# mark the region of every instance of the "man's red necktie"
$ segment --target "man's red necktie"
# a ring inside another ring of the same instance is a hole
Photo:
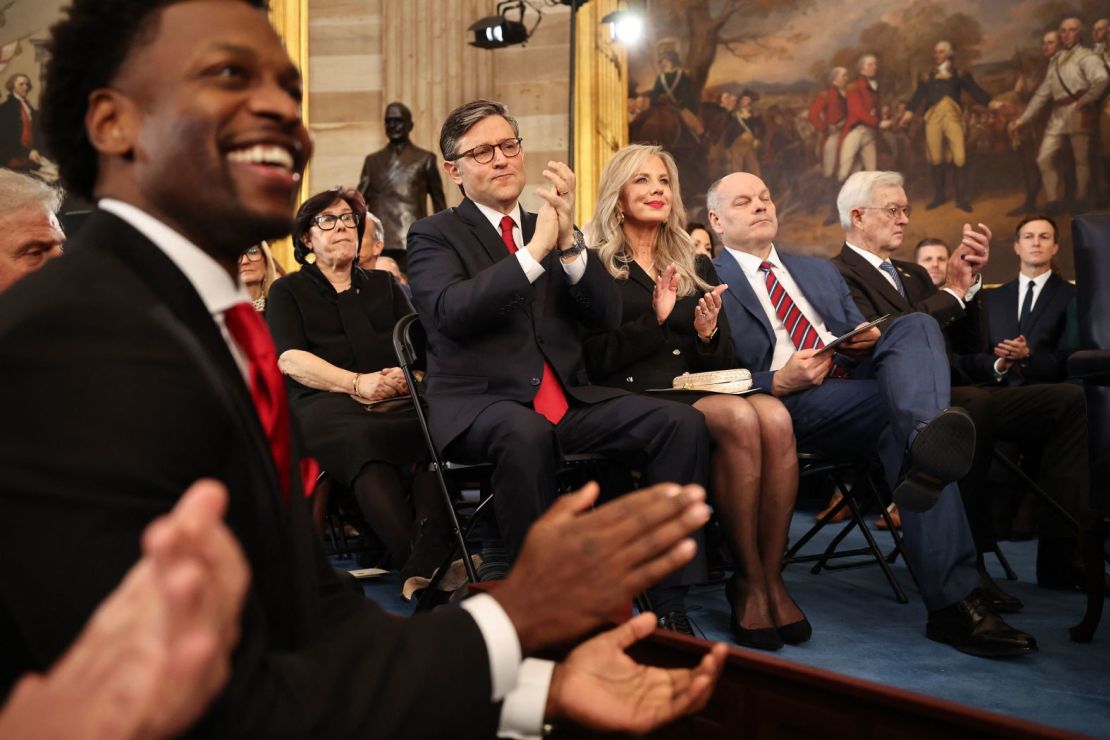
[[[568,409],[568,402],[559,380],[550,364],[545,359],[543,366],[543,375],[537,392],[533,400],[534,409],[546,418],[553,424],[557,425]],[[504,216],[500,223],[501,236],[511,255],[518,251],[513,235],[514,220],[509,216]]]
[[[767,261],[763,261],[758,268],[766,273],[765,286],[777,315],[783,323],[797,350],[814,349],[822,349],[825,345],[812,325],[796,305],[793,300],[778,280],[773,271],[773,265]],[[831,377],[843,378],[848,374],[834,363],[830,372]]]
[[[283,378],[277,364],[276,350],[268,328],[252,305],[245,302],[234,305],[225,312],[225,320],[229,333],[248,358],[251,396],[270,446],[283,496],[287,502],[289,494],[292,452],[288,402]],[[314,487],[318,467],[312,458],[301,458],[302,483],[307,497]]]

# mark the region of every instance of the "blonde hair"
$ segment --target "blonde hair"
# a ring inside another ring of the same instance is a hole
[[[269,289],[278,277],[276,261],[268,244],[264,239],[258,243],[265,265],[263,278],[261,284],[261,295],[265,297],[268,296]]]
[[[685,230],[687,220],[679,185],[677,167],[672,156],[660,146],[632,144],[616,152],[603,169],[598,188],[598,199],[591,225],[591,235],[598,248],[601,261],[614,278],[624,280],[629,278],[629,263],[633,261],[622,227],[623,217],[618,204],[625,187],[651,157],[659,157],[667,171],[672,192],[671,210],[666,222],[660,226],[654,247],[653,259],[656,270],[661,271],[673,263],[677,268],[680,280],[678,294],[684,296],[712,289],[696,272],[694,246],[692,240]]]

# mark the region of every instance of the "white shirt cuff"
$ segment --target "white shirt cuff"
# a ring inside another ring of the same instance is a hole
[[[521,248],[515,254],[517,259],[529,282],[534,283],[538,278],[544,274],[545,270],[542,265],[533,258],[526,248]]]
[[[582,250],[573,261],[568,264],[560,261],[571,285],[574,285],[581,280],[584,275],[586,270],[587,250]]]
[[[992,368],[996,381],[1000,381],[1007,373],[1007,371],[1001,370],[1000,371],[999,364],[1002,358],[999,358],[994,361]]]
[[[514,625],[498,602],[489,594],[479,594],[462,602],[461,606],[471,615],[478,627],[485,643],[489,659],[492,692],[491,701],[497,702],[506,696],[518,686],[522,656],[520,643]]]
[[[555,663],[551,661],[529,658],[521,664],[517,687],[506,696],[502,708],[497,736],[522,740],[542,737],[547,698]]]

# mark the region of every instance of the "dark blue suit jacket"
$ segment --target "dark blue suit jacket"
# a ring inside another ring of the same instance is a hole
[[[1034,306],[1026,337],[1031,353],[1026,361],[1012,368],[1003,382],[1012,385],[1034,382],[1060,382],[1067,378],[1067,355],[1074,349],[1067,346],[1066,334],[1068,305],[1075,300],[1076,287],[1054,273],[1048,278]],[[1001,341],[1018,337],[1019,278],[984,293],[983,302],[985,317],[985,349],[975,358],[981,376],[986,377],[991,370],[995,358],[991,350]]]
[[[753,385],[770,392],[773,374],[770,370],[775,344],[775,334],[760,302],[738,262],[726,249],[713,261],[721,281],[729,286],[725,294],[724,306],[736,349],[737,365],[751,370],[753,377]],[[818,313],[830,331],[839,335],[852,329],[865,320],[853,300],[847,285],[837,269],[827,259],[785,254],[779,251],[779,258],[808,301]]]

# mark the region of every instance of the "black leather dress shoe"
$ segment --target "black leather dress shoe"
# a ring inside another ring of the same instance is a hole
[[[926,634],[929,639],[949,644],[962,652],[979,657],[1001,658],[1016,657],[1032,653],[1037,650],[1036,640],[1032,635],[1010,627],[995,611],[984,597],[980,589],[975,589],[967,598],[955,604],[929,613]]]
[[[970,469],[975,449],[975,431],[974,424],[967,412],[958,408],[949,408],[942,411],[918,432],[911,445],[908,454],[908,471],[893,492],[894,503],[900,508],[919,513],[930,510],[936,503],[944,487],[948,484],[965,476]]]
[[[1005,614],[1020,612],[1024,606],[1023,602],[1017,597],[1010,594],[1003,590],[984,568],[979,570],[980,580],[979,593],[996,612]]]
[[[692,637],[695,636],[692,626],[686,613],[682,611],[671,611],[657,618],[657,624],[658,628],[688,635]]]

